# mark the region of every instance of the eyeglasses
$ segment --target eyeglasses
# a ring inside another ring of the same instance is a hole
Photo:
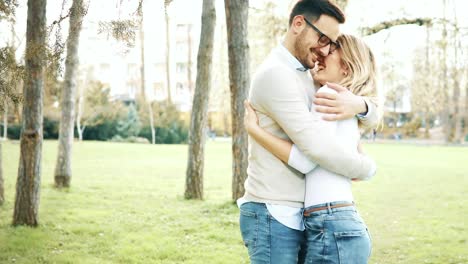
[[[316,31],[319,35],[318,43],[320,47],[325,47],[328,45],[330,45],[329,53],[331,53],[337,49],[339,48],[339,43],[337,42],[332,41],[328,36],[323,33],[316,27],[311,23],[304,17],[305,22]]]

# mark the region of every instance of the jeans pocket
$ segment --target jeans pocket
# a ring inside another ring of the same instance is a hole
[[[367,263],[370,253],[370,248],[371,246],[369,237],[366,229],[362,229],[364,230],[352,231],[334,232],[334,234],[338,252],[339,262],[341,264],[360,264]]]
[[[243,241],[248,250],[249,256],[252,256],[256,252],[258,236],[258,228],[259,226],[257,214],[254,212],[243,210],[241,205],[240,216],[240,228]]]

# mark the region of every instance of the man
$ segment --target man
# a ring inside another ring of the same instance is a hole
[[[276,136],[293,141],[309,159],[326,169],[351,178],[366,178],[375,172],[375,163],[367,157],[344,149],[336,144],[333,137],[322,132],[316,121],[320,118],[309,111],[311,104],[310,99],[314,94],[313,81],[308,71],[321,62],[323,58],[338,47],[336,40],[339,34],[339,24],[345,21],[342,11],[335,5],[326,0],[301,0],[295,5],[290,15],[289,27],[283,44],[273,50],[254,76],[251,87],[250,100],[258,115],[260,126]],[[302,211],[305,188],[304,176],[285,164],[253,140],[249,140],[249,158],[248,177],[245,183],[245,195],[238,202],[240,209],[240,225],[242,236],[252,263],[298,263],[303,237]],[[354,95],[345,88],[335,84],[328,85],[337,90],[337,95],[325,95],[313,101],[320,106],[317,111],[336,114],[328,120],[345,119],[358,114],[363,124],[371,125],[377,121],[375,105],[365,98]]]

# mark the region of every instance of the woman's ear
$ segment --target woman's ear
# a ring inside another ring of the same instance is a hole
[[[349,67],[342,61],[341,64],[342,73],[344,76],[348,76],[348,75],[350,71]]]

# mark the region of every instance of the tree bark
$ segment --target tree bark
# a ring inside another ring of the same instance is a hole
[[[70,15],[70,27],[67,43],[67,55],[65,65],[65,75],[61,101],[61,118],[59,136],[59,146],[56,166],[55,171],[55,187],[60,188],[65,187],[69,187],[72,175],[71,167],[72,153],[72,149],[74,137],[75,100],[76,78],[79,65],[78,55],[79,39],[82,26],[82,22],[84,14],[83,0],[73,0]]]
[[[26,40],[25,73],[25,77],[23,92],[24,101],[23,102],[21,143],[20,144],[20,159],[18,173],[13,221],[13,225],[21,225],[38,226],[38,216],[40,189],[42,144],[43,136],[42,132],[43,116],[43,91],[45,56],[46,18],[46,8],[47,0],[28,0],[28,10]]]
[[[235,200],[244,195],[244,182],[247,176],[248,153],[247,148],[248,138],[243,123],[244,109],[243,102],[247,97],[250,80],[249,73],[249,47],[247,37],[248,14],[249,0],[225,0],[226,23],[227,27],[229,67],[229,73],[231,97],[232,133],[233,172],[232,187],[232,198]]]
[[[172,0],[165,0],[164,7],[165,12],[166,32],[166,72],[167,92],[167,102],[168,104],[172,104],[171,88],[171,84],[170,63],[170,23],[168,11],[168,7]]]
[[[213,53],[214,33],[216,20],[216,16],[214,0],[203,0],[202,26],[197,61],[197,70],[196,85],[191,114],[191,119],[189,141],[189,155],[186,174],[185,199],[203,199],[203,180],[204,158],[204,150],[206,138],[206,134],[208,105],[208,101],[211,87],[212,73],[212,61]]]
[[[4,184],[3,171],[2,154],[2,143],[0,139],[0,206],[3,205],[4,201],[5,201],[4,196]]]

